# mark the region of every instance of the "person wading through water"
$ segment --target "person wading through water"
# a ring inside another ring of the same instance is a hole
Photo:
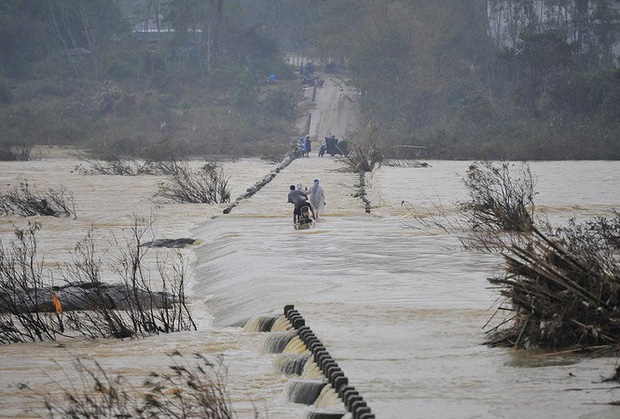
[[[324,189],[319,183],[319,179],[314,179],[313,184],[309,189],[308,192],[310,196],[310,202],[314,208],[315,218],[318,219],[320,214],[323,210],[326,203],[325,200]]]

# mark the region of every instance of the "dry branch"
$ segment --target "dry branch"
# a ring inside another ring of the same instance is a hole
[[[220,356],[213,362],[199,354],[194,354],[192,363],[178,352],[168,355],[172,362],[166,372],[149,372],[140,387],[136,387],[123,376],[111,376],[97,360],[77,358],[73,365],[80,379],[57,382],[55,388],[60,390],[60,397],[57,390],[42,392],[49,418],[101,419],[114,418],[165,418],[186,419],[193,418],[216,419],[233,419],[234,415],[226,386],[227,371]]]
[[[36,193],[31,190],[27,178],[18,185],[8,188],[0,197],[0,210],[6,214],[13,214],[25,217],[38,215],[47,216],[76,216],[72,192],[61,186],[58,190],[50,189]]]
[[[217,163],[207,163],[200,170],[195,171],[186,166],[178,168],[177,172],[172,175],[167,181],[160,185],[160,190],[154,195],[173,202],[186,203],[204,203],[208,204],[229,202],[231,193],[228,183],[230,178],[225,175],[221,166]]]
[[[618,349],[620,342],[620,265],[614,255],[614,249],[607,246],[591,247],[592,242],[589,236],[581,236],[574,233],[568,236],[557,234],[552,237],[533,227],[530,232],[523,233],[519,240],[504,249],[505,268],[506,274],[502,277],[488,279],[506,297],[505,308],[514,313],[514,318],[509,327],[492,330],[490,343],[520,347],[569,348],[586,349],[606,345],[609,350]],[[585,253],[573,253],[570,248],[588,249]]]

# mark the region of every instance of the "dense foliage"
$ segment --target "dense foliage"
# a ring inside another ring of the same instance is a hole
[[[365,117],[380,126],[384,145],[410,144],[427,147],[426,156],[441,158],[506,158],[517,159],[620,158],[620,112],[620,76],[613,50],[618,34],[618,15],[611,2],[602,0],[568,0],[546,1],[518,0],[470,0],[448,1],[424,0],[350,1],[322,0],[317,10],[319,16],[313,32],[318,50],[325,55],[347,63],[351,70],[354,84],[363,91]]]
[[[0,149],[9,158],[14,158],[14,148],[38,144],[65,144],[86,147],[102,157],[134,156],[148,158],[152,148],[163,142],[172,142],[176,155],[195,154],[258,155],[263,143],[279,142],[287,145],[297,99],[285,79],[295,76],[269,33],[261,28],[242,8],[241,2],[214,0],[201,2],[186,0],[132,0],[121,2],[105,0],[58,0],[50,2],[39,0],[8,0],[0,4]],[[262,86],[270,74],[276,74],[281,83],[275,86]]]
[[[180,153],[257,155],[275,143],[283,146],[293,134],[297,85],[282,80],[295,75],[284,59],[283,51],[310,55],[349,71],[351,83],[362,91],[364,120],[379,126],[378,144],[389,150],[389,146],[424,146],[425,157],[448,158],[566,159],[620,159],[620,73],[615,53],[619,40],[617,3],[609,0],[405,0],[129,0],[121,2],[106,0],[5,0],[0,7],[0,150],[10,157],[12,149],[29,144],[85,144],[101,154],[135,154],[154,143],[169,139]],[[267,86],[263,83],[270,74],[277,74],[278,86]]]

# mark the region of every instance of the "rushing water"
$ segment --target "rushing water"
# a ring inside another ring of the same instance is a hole
[[[484,326],[496,310],[498,295],[488,287],[487,277],[498,273],[499,256],[462,250],[458,238],[426,223],[418,222],[420,217],[456,215],[454,203],[467,198],[462,179],[469,162],[431,161],[428,168],[382,168],[368,179],[372,212],[366,215],[361,201],[354,197],[356,178],[339,170],[333,158],[296,160],[249,200],[243,200],[229,215],[221,215],[221,207],[158,205],[157,231],[168,238],[189,236],[203,241],[191,254],[195,271],[188,292],[200,331],[125,342],[69,341],[61,348],[55,343],[0,346],[0,370],[2,375],[0,417],[31,417],[23,413],[23,402],[36,400],[36,395],[17,391],[17,383],[25,381],[35,386],[50,385],[37,371],[54,369],[52,359],[65,365],[74,353],[95,355],[114,371],[133,376],[165,363],[164,353],[173,349],[211,354],[222,353],[229,368],[229,387],[240,418],[263,417],[287,419],[303,418],[307,407],[286,401],[287,380],[273,365],[276,356],[261,349],[261,334],[242,331],[241,326],[253,316],[278,314],[286,304],[294,304],[361,394],[378,418],[617,418],[620,410],[608,403],[620,399],[615,383],[601,383],[601,377],[612,375],[617,362],[615,358],[590,359],[484,346]],[[53,180],[71,187],[84,210],[83,220],[42,220],[55,234],[42,238],[44,244],[66,248],[91,219],[111,230],[126,227],[133,208],[148,215],[151,205],[148,199],[158,181],[149,176],[132,179],[112,177],[86,177],[68,173],[69,162],[41,162],[28,165],[30,177]],[[583,219],[620,210],[620,162],[534,162],[529,165],[537,179],[537,206],[554,223],[566,222],[571,217]],[[311,230],[295,231],[291,224],[291,206],[285,203],[289,184],[308,183],[319,176],[327,194],[326,216]],[[228,164],[234,197],[270,171],[269,165],[251,160]],[[18,179],[24,166],[4,165],[0,174],[2,182]],[[8,237],[14,218],[3,223],[3,237]]]

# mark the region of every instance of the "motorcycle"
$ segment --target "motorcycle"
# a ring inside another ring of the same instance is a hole
[[[314,226],[314,222],[310,215],[310,210],[309,206],[305,205],[300,208],[300,214],[296,217],[297,219],[295,225],[295,229],[308,229]]]

